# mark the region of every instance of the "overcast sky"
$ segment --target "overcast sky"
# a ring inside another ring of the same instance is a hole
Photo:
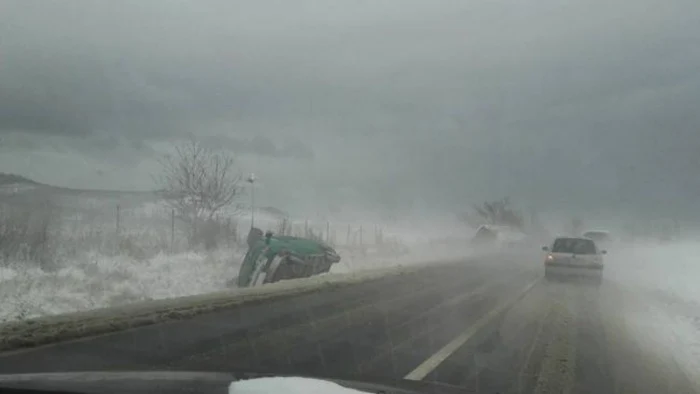
[[[272,204],[299,207],[353,204],[359,207],[453,211],[472,202],[509,195],[522,206],[540,209],[669,214],[696,210],[700,194],[700,3],[696,0],[535,0],[315,0],[206,1],[144,0],[4,0],[0,2],[0,160],[2,171],[19,173],[44,182],[72,187],[150,189],[155,158],[188,133],[237,155],[242,172],[256,171],[261,180],[261,198]]]

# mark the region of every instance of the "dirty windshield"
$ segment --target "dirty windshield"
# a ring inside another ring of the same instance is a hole
[[[700,393],[700,0],[0,0],[0,393],[9,386],[71,392],[295,392],[542,393]]]

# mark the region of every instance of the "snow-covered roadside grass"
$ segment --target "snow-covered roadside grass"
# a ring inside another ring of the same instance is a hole
[[[171,216],[159,213],[164,207],[149,209],[131,209],[89,210],[82,201],[78,210],[51,205],[26,208],[0,204],[0,323],[131,304],[146,301],[205,294],[223,290],[237,275],[245,249],[244,241],[234,226],[218,234],[215,249],[206,252],[201,245],[191,247],[185,230],[175,222],[172,228]],[[331,274],[409,264],[459,255],[459,248],[418,245],[401,255],[405,246],[399,240],[405,229],[397,228],[380,237],[371,238],[372,231],[366,231],[364,244],[353,242],[337,247],[342,259],[332,270]],[[257,224],[274,231],[277,224],[273,218],[261,215]],[[300,226],[314,230],[314,234],[319,233],[318,224],[302,222]],[[354,227],[344,224],[339,229],[350,231]],[[116,214],[119,219],[113,222],[108,219]],[[326,235],[335,234],[326,227]]]
[[[468,255],[458,248],[417,245],[400,255],[407,238],[415,244],[427,243],[424,225],[409,222],[384,225],[380,223],[345,222],[328,218],[293,220],[262,212],[256,214],[255,226],[280,234],[280,224],[290,224],[293,235],[319,238],[346,245],[337,247],[342,259],[328,274],[260,289],[233,289],[226,288],[237,275],[245,251],[246,219],[233,215],[221,219],[221,226],[203,228],[202,234],[212,232],[205,240],[192,239],[189,228],[174,218],[172,210],[163,204],[115,199],[85,198],[73,195],[40,202],[18,203],[19,198],[0,203],[0,339],[0,343],[36,343],[51,338],[65,338],[88,330],[93,333],[185,316],[232,303],[232,292],[236,293],[235,302],[241,301],[238,292],[254,291],[257,295],[281,290],[283,294],[295,293],[309,287],[363,280],[380,274],[383,268],[402,266],[399,270],[416,267],[418,263]],[[442,225],[431,228],[430,237],[453,233],[454,229]],[[180,297],[196,297],[187,301]],[[79,318],[81,313],[91,317]]]
[[[222,249],[211,252],[203,253],[190,252],[175,254],[160,253],[146,260],[138,260],[126,255],[109,256],[94,251],[78,254],[74,260],[54,270],[45,270],[25,262],[16,262],[0,268],[0,320],[2,322],[129,304],[135,302],[161,299],[208,293],[224,289],[227,281],[236,275],[244,251],[233,249]]]
[[[29,206],[0,203],[0,323],[44,316],[129,304],[135,302],[209,293],[224,289],[237,274],[245,249],[243,234],[239,234],[236,220],[217,234],[214,249],[206,252],[201,244],[193,246],[182,223],[171,221],[170,211],[162,203],[128,208],[91,206],[88,201],[78,201],[69,208],[55,201],[44,205]],[[397,264],[396,256],[377,254],[369,231],[362,249],[370,248],[370,252],[356,254],[357,242],[341,251],[343,269],[332,272],[346,272]],[[278,224],[275,218],[261,213],[255,225],[275,231]],[[318,224],[301,221],[301,226],[319,234]],[[399,245],[383,240],[383,248]],[[326,239],[330,233],[325,222]]]
[[[6,322],[123,305],[138,302],[204,294],[225,290],[228,282],[237,275],[245,250],[225,248],[210,252],[160,253],[148,259],[137,259],[125,254],[111,256],[94,251],[78,254],[69,262],[65,262],[56,270],[44,270],[32,264],[16,262],[0,269],[0,322]],[[333,266],[330,275],[392,267],[401,265],[405,266],[443,259],[464,257],[469,254],[466,249],[454,248],[437,248],[426,245],[416,245],[409,253],[398,256],[356,253],[339,247],[342,262]]]

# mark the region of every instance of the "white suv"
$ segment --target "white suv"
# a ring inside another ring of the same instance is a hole
[[[548,252],[545,258],[545,278],[550,279],[560,276],[575,276],[592,278],[599,284],[602,280],[602,274],[604,266],[603,256],[607,252],[604,250],[599,250],[594,241],[588,238],[570,237],[557,237],[550,248],[546,246],[541,249]]]

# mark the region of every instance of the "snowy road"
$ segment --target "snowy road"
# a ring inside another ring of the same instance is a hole
[[[0,354],[1,373],[100,370],[196,370],[201,371],[262,370],[347,378],[409,379],[435,381],[464,387],[467,392],[506,393],[628,393],[693,392],[697,388],[698,330],[687,316],[698,311],[693,303],[674,303],[672,309],[658,293],[633,288],[617,281],[615,275],[600,288],[570,283],[552,283],[542,280],[537,261],[530,264],[504,257],[493,264],[478,266],[467,263],[434,268],[429,275],[412,273],[366,283],[198,316],[191,319],[132,329],[128,331],[37,348]]]

